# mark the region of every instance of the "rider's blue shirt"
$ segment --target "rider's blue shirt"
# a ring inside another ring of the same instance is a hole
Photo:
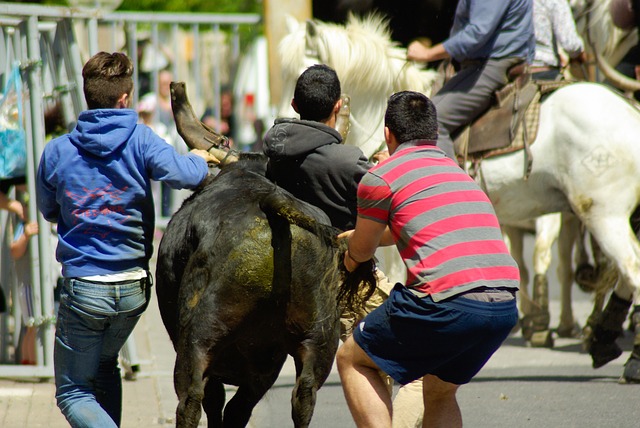
[[[535,43],[533,16],[533,0],[459,0],[450,37],[443,44],[446,51],[457,61],[485,59],[491,58],[496,59],[515,57],[526,58],[530,63],[533,58]]]

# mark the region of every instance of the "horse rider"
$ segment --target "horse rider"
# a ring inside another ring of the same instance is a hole
[[[452,137],[486,110],[491,105],[493,93],[508,82],[508,71],[514,66],[524,62],[532,62],[535,45],[533,18],[533,0],[460,0],[456,10],[450,37],[441,43],[428,47],[417,41],[412,42],[407,48],[407,59],[422,62],[429,62],[452,58],[460,68],[432,99],[437,109],[439,130],[438,145],[449,157],[455,159]]]

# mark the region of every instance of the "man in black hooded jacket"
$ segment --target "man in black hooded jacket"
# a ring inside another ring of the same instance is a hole
[[[267,176],[281,187],[289,191],[298,198],[322,209],[329,217],[333,226],[344,231],[354,229],[357,212],[356,194],[359,181],[371,166],[360,149],[356,147],[343,145],[340,133],[334,129],[338,113],[342,105],[340,82],[334,70],[325,65],[314,65],[305,70],[298,79],[295,89],[292,107],[300,115],[300,119],[281,118],[276,120],[274,125],[267,133],[264,139],[264,152],[269,158]]]

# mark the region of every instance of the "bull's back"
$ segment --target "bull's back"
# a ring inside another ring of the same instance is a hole
[[[302,215],[313,222],[328,223],[328,219],[314,208],[301,203],[260,175],[239,172],[219,176],[186,202],[169,223],[159,248],[157,276],[157,294],[163,321],[175,345],[180,332],[191,332],[203,325],[213,335],[219,335],[221,331],[245,329],[243,333],[255,336],[250,342],[259,347],[261,342],[285,341],[290,331],[271,332],[264,335],[254,325],[285,323],[285,318],[294,319],[291,329],[303,332],[321,311],[317,306],[316,301],[335,309],[332,287],[327,288],[324,276],[336,274],[331,268],[335,265],[335,250],[326,238],[320,239],[312,231],[290,224],[286,216]]]

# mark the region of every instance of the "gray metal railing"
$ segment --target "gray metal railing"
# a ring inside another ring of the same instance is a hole
[[[174,56],[170,66],[175,80],[186,81],[192,103],[197,109],[210,104],[219,120],[220,116],[219,98],[221,85],[229,81],[242,50],[240,32],[242,26],[256,26],[261,20],[260,15],[143,13],[139,12],[105,13],[92,9],[45,6],[15,3],[0,3],[0,82],[4,88],[11,65],[18,62],[23,77],[26,96],[24,111],[27,149],[27,182],[29,195],[35,195],[35,173],[45,142],[44,112],[52,101],[59,102],[62,108],[65,126],[69,126],[86,106],[82,92],[81,67],[90,56],[101,50],[126,52],[134,61],[136,91],[134,97],[136,104],[139,96],[139,44],[142,34],[148,33],[147,45],[157,52],[167,48]],[[0,259],[1,263],[0,282],[6,294],[12,293],[13,305],[8,312],[0,315],[0,377],[36,377],[47,378],[53,376],[53,338],[54,324],[53,289],[56,279],[53,274],[54,254],[50,225],[38,214],[35,202],[29,205],[29,218],[37,218],[40,230],[37,239],[31,239],[30,250],[34,310],[33,323],[38,329],[38,339],[36,352],[37,366],[8,364],[8,347],[16,345],[15,335],[19,333],[20,317],[15,288],[10,289],[15,280],[7,269],[8,245],[12,237],[7,234],[8,214],[0,211]],[[159,68],[151,69],[151,88],[157,88]]]

